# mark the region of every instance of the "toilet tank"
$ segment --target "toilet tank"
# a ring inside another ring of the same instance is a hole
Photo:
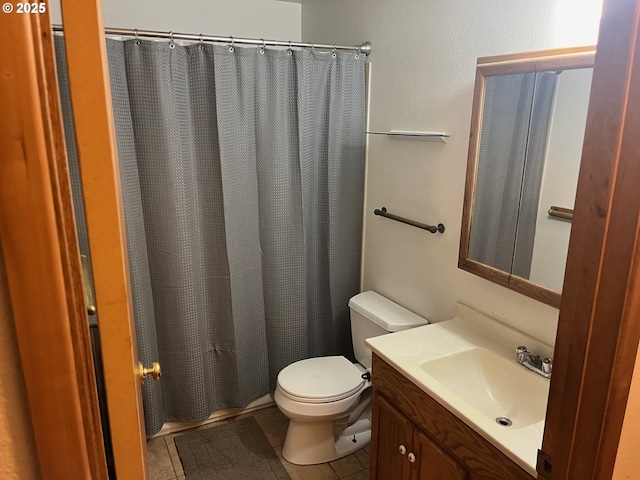
[[[377,293],[372,291],[367,291],[354,296],[349,301],[353,347],[357,361],[366,368],[371,368],[371,351],[365,344],[365,340],[372,337],[416,327],[426,325],[428,321]]]

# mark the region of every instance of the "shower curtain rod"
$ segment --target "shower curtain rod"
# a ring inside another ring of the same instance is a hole
[[[105,28],[105,34],[112,35],[121,35],[137,37],[164,38],[175,40],[203,41],[232,44],[262,45],[267,46],[310,48],[316,48],[326,50],[333,50],[356,51],[368,55],[372,52],[372,44],[368,41],[356,46],[350,46],[323,44],[317,44],[306,42],[297,42],[274,40],[257,39],[253,38],[215,36],[209,35],[153,31],[129,29]],[[53,30],[63,32],[63,26],[61,25],[53,25]]]

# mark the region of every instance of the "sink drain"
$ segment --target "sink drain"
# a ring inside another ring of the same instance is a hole
[[[512,421],[509,419],[505,417],[497,417],[495,420],[499,425],[507,427],[512,425]]]

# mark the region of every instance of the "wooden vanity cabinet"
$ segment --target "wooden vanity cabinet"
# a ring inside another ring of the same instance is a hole
[[[379,459],[376,466],[376,473],[372,478],[381,479],[414,480],[464,480],[468,479],[467,471],[416,427],[408,418],[395,408],[382,396],[378,395],[374,403],[374,416],[377,420],[378,430],[377,452],[374,458]]]
[[[374,354],[373,363],[373,406],[371,452],[371,469],[370,480],[531,480],[533,477],[436,401],[412,383],[383,360]]]

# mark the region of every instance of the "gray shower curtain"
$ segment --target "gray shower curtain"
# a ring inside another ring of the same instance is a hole
[[[271,50],[194,44],[186,46],[164,42],[107,40],[107,46],[140,361],[146,364],[159,360],[164,371],[160,382],[145,382],[143,389],[147,433],[157,432],[165,421],[194,421],[203,419],[219,408],[240,408],[274,388],[278,372],[289,363],[308,357],[332,354],[351,354],[348,299],[358,292],[363,194],[365,109],[364,56],[353,53]],[[62,38],[56,38],[60,76],[66,75]]]
[[[557,76],[555,72],[540,72],[486,77],[485,94],[474,198],[474,206],[470,237],[469,258],[524,278],[529,278],[535,233],[540,190],[546,152],[547,140]]]

